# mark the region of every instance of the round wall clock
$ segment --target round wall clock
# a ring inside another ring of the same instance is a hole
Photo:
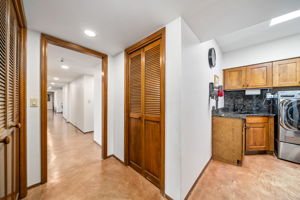
[[[215,67],[216,63],[216,53],[214,48],[210,48],[208,52],[208,60],[210,68]]]

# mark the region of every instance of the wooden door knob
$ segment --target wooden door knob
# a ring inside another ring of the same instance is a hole
[[[9,144],[11,139],[9,138],[11,137],[7,136],[6,137],[0,140],[0,143]]]

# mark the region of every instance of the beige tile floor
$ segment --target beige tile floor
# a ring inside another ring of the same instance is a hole
[[[30,189],[26,200],[33,200],[107,200],[155,200],[164,199],[157,188],[129,167],[126,167],[114,158],[110,158],[106,160],[101,160],[101,149],[97,144],[93,142],[93,133],[83,134],[71,125],[65,122],[60,114],[49,113],[48,120],[48,181],[46,184]],[[193,200],[287,200],[300,200],[300,165],[284,161],[279,160],[275,157],[270,155],[254,155],[250,156],[246,156],[242,167],[235,166],[212,160],[196,185],[189,198]]]

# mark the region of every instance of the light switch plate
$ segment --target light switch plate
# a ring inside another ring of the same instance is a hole
[[[38,107],[38,99],[36,98],[30,98],[30,107]]]

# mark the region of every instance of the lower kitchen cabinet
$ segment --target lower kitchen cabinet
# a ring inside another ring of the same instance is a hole
[[[212,122],[212,142],[213,140],[212,147],[212,158],[216,160],[222,161],[228,163],[238,165],[242,163],[244,152],[244,120],[242,119],[235,118],[217,117],[213,117]]]
[[[246,119],[214,116],[212,119],[212,157],[213,159],[236,165],[242,165],[243,157],[245,153],[253,154],[263,152],[274,152],[274,117],[246,117]]]
[[[274,151],[274,117],[247,117],[246,120],[246,148],[246,152],[268,151]]]

